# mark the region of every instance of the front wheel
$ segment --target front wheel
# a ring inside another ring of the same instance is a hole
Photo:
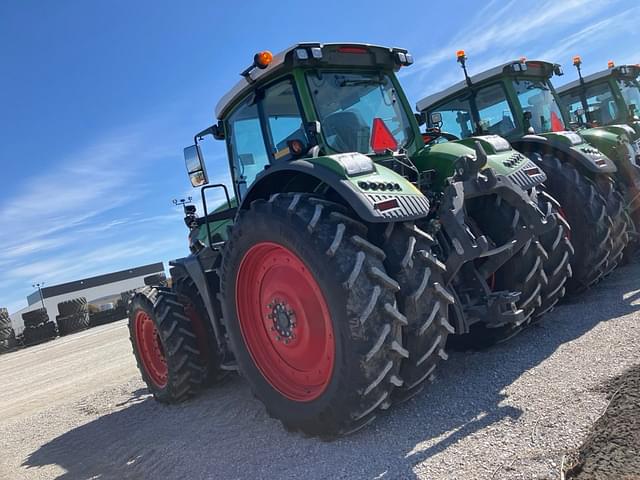
[[[397,311],[395,295],[400,286],[387,275],[383,264],[384,252],[365,239],[366,228],[347,214],[340,206],[305,194],[278,194],[269,201],[257,200],[237,218],[224,251],[221,275],[222,306],[230,341],[240,369],[257,397],[265,404],[268,413],[282,422],[287,429],[330,438],[358,430],[373,420],[378,409],[388,407],[393,389],[403,384],[399,374],[401,360],[409,355],[402,343],[401,327],[405,318]]]
[[[156,400],[163,403],[179,403],[189,398],[199,391],[205,380],[205,370],[193,328],[176,293],[166,288],[146,287],[134,296],[129,306],[129,325],[130,337],[137,363],[143,379]]]

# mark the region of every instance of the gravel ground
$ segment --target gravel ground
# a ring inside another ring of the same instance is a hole
[[[168,407],[155,402],[146,393],[135,366],[126,328],[122,321],[0,357],[0,479],[88,478],[241,479],[277,478],[434,479],[558,479],[563,453],[579,447],[609,402],[599,386],[640,361],[640,264],[619,269],[599,287],[556,309],[541,326],[530,329],[508,343],[485,352],[453,353],[439,371],[439,380],[428,390],[405,404],[389,410],[369,427],[353,436],[330,443],[287,433],[251,395],[245,382],[237,376],[184,405]]]
[[[568,456],[565,464],[566,478],[576,480],[599,480],[618,479],[635,480],[640,479],[640,363],[625,372],[613,381],[606,384],[603,388],[609,399],[609,404],[605,412],[595,423],[591,431],[578,451]]]

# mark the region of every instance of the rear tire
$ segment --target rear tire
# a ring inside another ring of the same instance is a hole
[[[195,395],[201,388],[205,379],[205,370],[192,326],[176,293],[164,288],[145,287],[133,297],[130,306],[129,326],[130,338],[137,363],[143,379],[156,400],[163,403],[180,403]]]
[[[566,284],[572,273],[572,264],[574,253],[574,248],[570,240],[570,227],[566,220],[559,214],[557,201],[544,192],[537,192],[537,202],[542,212],[550,208],[556,224],[555,228],[539,237],[539,241],[545,253],[543,263],[543,268],[546,278],[541,291],[541,305],[537,307],[531,319],[531,323],[538,323],[544,314],[550,312],[557,303],[564,297],[566,290]]]
[[[546,186],[548,191],[562,206],[561,214],[567,219],[572,231],[572,237],[581,240],[574,244],[575,254],[572,266],[573,275],[567,282],[567,291],[574,294],[584,291],[599,281],[602,277],[608,261],[613,242],[611,234],[613,223],[607,212],[607,205],[590,180],[581,175],[575,167],[567,163],[561,163],[559,159],[553,155],[548,154],[541,157],[536,155],[532,158],[536,160],[547,176]]]
[[[230,341],[241,372],[270,415],[280,420],[287,429],[328,438],[349,434],[371,423],[379,409],[389,407],[393,387],[403,385],[399,373],[401,360],[410,354],[403,346],[401,328],[405,317],[397,311],[395,295],[400,286],[387,275],[383,264],[384,252],[366,240],[366,227],[348,215],[341,206],[308,194],[275,194],[269,201],[255,200],[248,210],[241,211],[231,231],[224,252],[221,276],[222,306]],[[282,344],[280,320],[284,326],[296,334],[291,343]],[[280,278],[289,278],[298,288],[275,289]],[[281,304],[293,322],[286,323],[280,314],[267,317],[267,308],[280,313]],[[281,291],[266,305],[262,292]],[[248,310],[246,300],[255,297],[258,310]],[[265,324],[263,329],[249,329],[252,324]],[[267,362],[271,355],[279,356],[281,361]],[[269,331],[267,324],[272,321],[278,330]],[[278,277],[278,271],[288,272],[288,276]],[[306,372],[297,378],[296,371]],[[307,365],[312,357],[317,360]],[[302,299],[301,292],[309,294]]]
[[[629,242],[629,233],[628,216],[625,211],[624,207],[625,203],[623,197],[617,189],[615,181],[607,176],[599,175],[595,184],[598,193],[605,199],[608,214],[612,220],[612,231],[611,229],[612,243],[611,250],[606,264],[604,268],[603,275],[605,276],[612,272],[618,265],[622,263],[624,252]]]

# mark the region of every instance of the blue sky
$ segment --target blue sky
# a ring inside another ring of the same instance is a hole
[[[238,79],[256,51],[269,48],[274,53],[298,41],[357,41],[409,48],[417,61],[400,75],[412,103],[462,78],[455,61],[455,50],[466,49],[472,73],[516,57],[541,58],[565,64],[564,82],[575,78],[571,57],[582,54],[585,74],[605,68],[608,61],[640,63],[640,5],[637,0],[503,1],[480,2],[459,0],[398,2],[360,1],[289,2],[137,1],[47,1],[5,0],[0,5],[0,160],[2,167],[0,197],[0,304],[14,311],[26,305],[25,297],[36,280],[48,285],[161,260],[165,261],[187,254],[187,233],[180,211],[171,205],[171,199],[193,194],[184,171],[181,152],[196,132],[212,123],[214,104]],[[223,145],[209,142],[205,153],[211,178],[225,180],[226,163]]]

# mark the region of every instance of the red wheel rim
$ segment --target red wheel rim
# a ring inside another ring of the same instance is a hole
[[[163,347],[158,332],[154,323],[148,314],[143,311],[138,311],[135,318],[135,338],[138,352],[145,370],[149,377],[156,387],[163,388],[167,385],[168,369]]]
[[[269,384],[284,396],[295,401],[311,401],[319,397],[325,390],[332,376],[335,356],[335,345],[333,329],[327,305],[321,290],[313,275],[299,257],[283,246],[268,241],[253,246],[245,255],[239,269],[236,285],[236,305],[241,331],[246,345],[255,364]]]

